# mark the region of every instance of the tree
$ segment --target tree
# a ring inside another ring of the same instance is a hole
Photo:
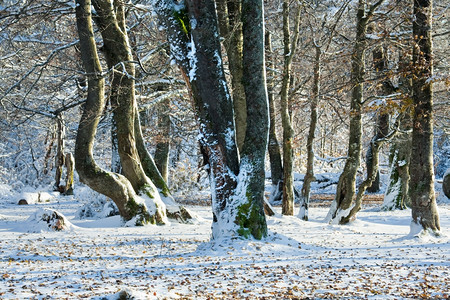
[[[384,48],[381,44],[372,51],[373,60],[373,64],[376,74],[383,78],[381,84],[381,88],[379,93],[381,98],[386,97],[394,93],[395,89],[389,78],[386,74],[388,69],[387,66],[388,64]],[[376,113],[375,119],[376,117],[375,133],[372,140],[377,140],[385,138],[389,132],[389,127],[390,115],[386,108],[380,108]],[[374,155],[373,148],[370,144],[366,153],[367,178],[372,172],[376,173],[375,179],[367,189],[368,192],[373,193],[380,191],[380,174],[379,170],[372,170]]]
[[[411,153],[411,79],[409,75],[410,71],[411,57],[401,52],[399,60],[399,89],[402,95],[400,110],[398,118],[399,127],[399,131],[391,143],[389,159],[390,172],[388,186],[386,190],[382,207],[383,210],[404,209],[408,206],[410,206],[410,202],[408,194],[410,177],[409,174],[409,165]]]
[[[189,88],[199,123],[200,131],[200,142],[209,163],[210,181],[212,193],[213,219],[212,229],[214,238],[238,235],[246,237],[252,236],[259,239],[267,235],[267,227],[263,210],[264,184],[264,162],[268,125],[267,96],[265,90],[262,1],[244,1],[242,12],[244,42],[249,41],[243,45],[243,63],[247,71],[252,72],[244,82],[246,101],[253,104],[247,106],[247,122],[253,122],[247,129],[240,164],[235,139],[234,117],[232,102],[227,86],[221,56],[217,17],[214,0],[191,0],[182,5],[170,0],[157,0],[153,3],[161,24],[165,27],[172,54],[180,68]]]
[[[409,169],[410,175],[409,195],[411,200],[412,216],[412,230],[413,225],[436,232],[440,230],[439,216],[438,214],[434,189],[433,148],[433,84],[432,80],[433,72],[432,16],[432,12],[433,0],[414,0],[413,29],[413,37],[414,41],[413,50],[413,94],[412,98],[414,104],[413,113],[412,149]]]
[[[245,92],[243,84],[243,36],[241,16],[242,4],[240,0],[216,0],[217,11],[220,33],[220,35],[225,39],[223,43],[227,54],[229,68],[231,75],[231,80],[232,94],[236,135],[238,150],[242,150],[245,138],[247,123],[247,108]]]
[[[274,93],[275,93],[274,88],[275,75],[273,70],[274,68],[274,60],[271,39],[271,35],[269,31],[266,31],[265,41],[267,56],[267,70],[268,80],[267,86],[268,94],[269,116],[269,126],[268,149],[270,164],[272,186],[272,194],[273,196],[272,200],[280,200],[277,198],[281,197],[282,193],[280,193],[283,175],[282,161],[281,157],[280,148],[276,134],[276,117]]]
[[[283,132],[283,187],[282,210],[283,215],[294,215],[294,194],[293,171],[293,162],[294,158],[293,151],[293,143],[294,131],[292,125],[292,116],[290,112],[291,107],[289,101],[289,89],[291,78],[291,69],[292,61],[296,51],[299,35],[299,28],[301,11],[299,6],[297,9],[294,28],[294,34],[291,41],[291,35],[289,23],[290,11],[289,6],[290,4],[288,0],[283,0],[283,32],[284,60],[281,93],[281,113]]]
[[[359,0],[357,10],[356,37],[352,57],[352,61],[351,84],[352,88],[350,104],[350,122],[347,159],[343,171],[340,176],[337,187],[336,195],[326,218],[327,222],[343,224],[348,223],[355,215],[359,209],[355,204],[353,200],[356,188],[356,177],[357,171],[360,165],[362,126],[362,112],[364,84],[365,62],[365,53],[367,46],[367,40],[366,36],[369,23],[376,9],[382,4],[383,0],[378,1],[372,5],[366,10],[366,0]]]
[[[169,141],[171,122],[169,112],[170,103],[168,98],[159,104],[157,109],[158,119],[158,140],[155,151],[154,158],[156,166],[165,182],[168,182],[168,169],[169,162],[170,140]]]
[[[80,46],[81,56],[88,80],[88,95],[78,129],[75,148],[76,169],[82,181],[98,192],[110,197],[116,204],[123,219],[127,221],[135,218],[135,224],[156,223],[161,224],[165,222],[165,206],[153,184],[145,174],[141,166],[135,143],[135,136],[134,132],[136,105],[134,101],[134,69],[125,30],[123,4],[117,4],[113,7],[110,2],[104,2],[97,0],[93,3],[98,14],[97,19],[101,28],[107,55],[108,63],[115,67],[111,70],[115,75],[112,85],[111,97],[115,106],[115,118],[117,129],[119,152],[125,176],[103,170],[97,165],[93,156],[93,144],[97,126],[105,105],[104,92],[105,81],[94,37],[90,0],[78,0],[76,7],[76,15],[78,32],[80,39]],[[145,200],[139,194],[148,196]],[[120,63],[114,64],[116,58]]]

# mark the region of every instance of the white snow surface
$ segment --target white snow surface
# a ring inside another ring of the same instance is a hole
[[[450,226],[450,204],[440,203],[441,235],[437,237],[430,234],[410,235],[411,211],[380,211],[379,207],[363,207],[356,220],[348,225],[330,225],[323,222],[329,207],[310,207],[308,223],[295,217],[281,216],[279,206],[277,216],[267,218],[271,236],[262,241],[234,239],[210,241],[212,216],[210,206],[187,206],[201,218],[194,224],[181,224],[174,222],[166,226],[123,227],[119,216],[102,219],[76,219],[76,212],[82,204],[78,196],[55,197],[49,201],[20,206],[8,200],[10,190],[2,185],[0,199],[0,299],[118,299],[123,291],[136,299],[256,299],[260,298],[273,299],[306,298],[389,299],[450,298],[450,247],[448,234]],[[53,209],[64,215],[70,225],[70,230],[56,232],[36,229],[41,226],[30,219],[43,209]]]

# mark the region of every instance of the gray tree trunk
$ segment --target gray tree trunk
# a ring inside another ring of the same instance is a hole
[[[313,85],[312,97],[310,105],[310,125],[307,140],[307,168],[303,184],[301,191],[300,200],[300,208],[298,217],[303,220],[308,221],[308,214],[311,182],[315,181],[314,170],[314,143],[318,112],[317,107],[319,101],[321,66],[321,48],[316,45],[315,48],[316,51],[315,56],[314,72]]]
[[[118,147],[117,125],[113,117],[111,117],[111,171],[117,173],[122,174],[122,169],[118,148]]]
[[[362,125],[362,120],[361,116],[362,112],[364,76],[365,68],[365,53],[367,45],[366,35],[368,24],[375,10],[384,1],[381,0],[372,5],[366,12],[366,0],[358,0],[356,32],[356,37],[355,44],[352,55],[352,65],[351,80],[352,90],[350,106],[350,118],[348,150],[346,163],[339,179],[335,198],[326,217],[326,221],[333,223],[343,224],[347,223],[354,218],[358,210],[354,210],[355,204],[353,200],[356,192],[356,177],[357,171],[360,165]]]
[[[65,192],[65,187],[60,185],[63,173],[63,168],[65,164],[65,129],[64,120],[62,114],[58,114],[56,117],[57,129],[57,140],[55,162],[56,171],[55,174],[55,181],[54,190],[63,193]]]
[[[292,115],[290,114],[289,89],[291,78],[291,66],[293,57],[296,51],[299,32],[300,14],[300,8],[298,8],[294,28],[294,36],[291,42],[291,36],[289,23],[290,11],[289,6],[290,4],[288,0],[283,0],[283,33],[284,55],[284,61],[281,94],[281,115],[283,131],[283,187],[282,210],[283,215],[294,215],[294,194],[293,171],[293,162],[294,158],[293,151],[293,137],[294,133],[292,125]]]
[[[245,93],[243,83],[243,37],[241,17],[241,1],[237,0],[216,0],[218,18],[220,33],[224,40],[224,44],[228,59],[229,68],[231,75],[231,81],[234,115],[236,135],[237,144],[239,150],[242,150],[246,133],[247,121],[247,107]]]
[[[408,193],[409,187],[409,166],[411,151],[411,133],[412,125],[410,104],[403,99],[401,108],[402,112],[399,117],[399,127],[400,131],[396,136],[391,144],[389,159],[390,173],[388,186],[385,195],[382,207],[383,210],[406,209],[410,204]],[[412,94],[411,89],[411,79],[409,75],[410,71],[410,57],[402,52],[399,59],[399,70],[400,76],[399,83],[399,87],[404,99],[410,99]]]
[[[74,168],[75,162],[72,153],[67,153],[65,156],[66,177],[64,195],[73,195],[74,172]]]
[[[170,136],[171,122],[169,112],[169,100],[167,99],[160,103],[157,109],[158,118],[158,122],[157,126],[158,130],[158,139],[155,150],[154,159],[156,165],[163,178],[166,183],[168,182],[168,168],[169,162],[170,140]]]
[[[272,54],[271,36],[269,32],[266,32],[265,37],[266,52],[269,54],[267,60],[267,73],[269,78],[267,80],[268,99],[269,107],[269,131],[268,150],[270,162],[271,177],[273,188],[277,189],[282,180],[283,173],[282,162],[279,143],[278,142],[276,134],[276,125],[275,127],[276,120],[274,98],[274,74],[273,70],[274,66]],[[278,194],[281,196],[281,193]]]
[[[442,186],[443,192],[446,197],[450,199],[450,169],[448,169],[444,175],[443,180]]]
[[[267,236],[267,226],[264,213],[265,159],[268,139],[269,121],[268,102],[266,86],[264,43],[264,23],[263,0],[243,0],[242,5],[243,39],[243,83],[247,106],[247,124],[240,165],[240,174],[243,181],[238,184],[247,185],[237,192],[237,198],[242,199],[237,219],[243,236],[250,234],[257,239]]]
[[[135,189],[130,181],[125,177],[119,174],[108,172],[99,168],[94,159],[92,153],[94,140],[97,127],[100,118],[105,104],[104,95],[104,80],[93,31],[91,9],[91,0],[77,0],[76,4],[76,13],[78,33],[80,37],[80,47],[83,64],[88,78],[88,96],[80,122],[77,134],[75,149],[75,154],[76,168],[81,180],[96,191],[109,197],[115,202],[123,219],[127,221],[135,217],[135,224],[139,225],[150,222],[153,223],[163,223],[165,219],[162,202],[159,206],[148,207],[155,202],[147,202],[142,199],[137,197]],[[101,13],[100,6],[97,12]],[[117,24],[111,24],[112,27]],[[112,9],[109,5],[108,9]]]
[[[213,238],[227,237],[238,235],[246,237],[252,235],[256,238],[260,238],[265,235],[265,218],[260,209],[262,203],[249,203],[245,193],[247,186],[252,185],[249,191],[252,195],[253,184],[259,185],[245,167],[239,176],[239,167],[238,152],[235,140],[233,104],[227,87],[221,55],[216,11],[214,0],[189,0],[186,7],[180,6],[178,2],[170,0],[156,0],[154,6],[161,22],[165,26],[172,53],[181,69],[191,94],[194,106],[200,125],[200,141],[202,145],[203,152],[209,163],[213,210]],[[254,171],[260,175],[258,158],[260,154],[258,149],[253,157],[248,154],[247,161],[255,160]],[[250,199],[259,199],[256,192]],[[180,24],[188,24],[196,26],[180,26]],[[258,114],[251,110],[246,114]]]
[[[433,85],[431,79],[433,75],[432,30],[432,0],[414,0],[414,7],[413,34],[414,39],[413,58],[413,101],[414,105],[413,116],[412,149],[409,169],[410,175],[409,195],[411,200],[412,216],[412,223],[426,230],[428,229],[436,232],[440,230],[440,225],[436,202],[434,187],[433,152]]]
[[[388,112],[382,109],[376,113],[376,121],[375,132],[373,140],[377,140],[385,137],[389,132],[389,124],[390,116]],[[370,193],[377,193],[380,189],[380,174],[379,170],[372,170],[372,166],[377,164],[373,164],[374,154],[372,150],[373,149],[372,145],[369,145],[366,155],[367,177],[370,177],[370,174],[375,171],[376,175],[372,183],[366,190]],[[381,45],[372,52],[373,56],[373,61],[376,74],[380,76],[386,76],[387,68],[387,60],[384,49]],[[392,94],[394,91],[394,87],[391,82],[389,78],[383,78],[381,93],[386,96]]]

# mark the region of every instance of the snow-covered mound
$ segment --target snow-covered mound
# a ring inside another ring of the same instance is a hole
[[[26,232],[31,232],[36,233],[50,231],[65,231],[70,230],[76,228],[64,215],[59,212],[55,210],[45,208],[41,208],[33,214],[26,220],[24,228]]]

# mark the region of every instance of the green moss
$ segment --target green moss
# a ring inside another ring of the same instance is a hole
[[[155,195],[151,192],[153,192],[153,188],[149,185],[147,184],[142,187],[141,192],[142,192],[150,198],[153,199],[155,198]]]
[[[136,216],[136,221],[135,225],[138,226],[142,226],[149,223],[154,224],[155,224],[155,218],[149,214],[147,210],[143,204],[138,204],[134,199],[127,201],[126,207],[128,211],[130,216],[132,217]]]
[[[236,233],[245,238],[249,238],[251,234],[254,238],[259,240],[266,236],[267,236],[267,229],[265,225],[265,217],[263,213],[262,215],[258,206],[251,203],[252,198],[251,193],[247,190],[246,197],[248,202],[239,206],[238,209],[238,214],[236,219],[236,223],[240,226]]]
[[[186,10],[185,9],[181,9],[179,10],[175,10],[173,14],[180,27],[185,34],[189,37],[191,28],[190,23],[189,17]]]

